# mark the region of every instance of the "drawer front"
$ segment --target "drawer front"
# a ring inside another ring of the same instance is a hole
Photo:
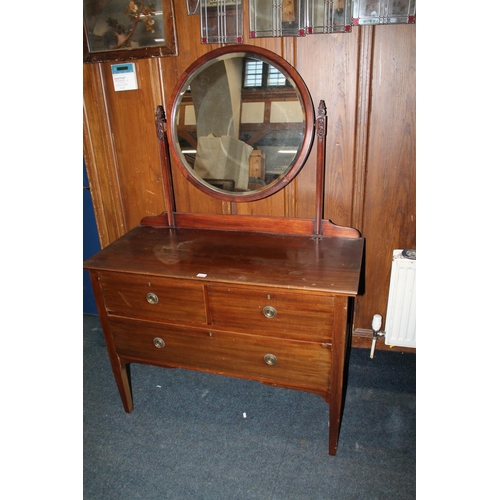
[[[206,323],[206,312],[203,285],[186,281],[128,274],[124,273],[100,273],[100,282],[106,308],[109,314],[150,319],[199,323]]]
[[[252,379],[268,383],[315,392],[327,392],[329,385],[329,375],[331,371],[331,345],[307,342],[302,342],[197,328],[184,327],[115,317],[110,319],[112,333],[116,349],[119,355],[135,360],[184,368],[188,368],[220,374]]]
[[[208,287],[208,293],[211,321],[211,325],[239,330],[245,330],[260,335],[269,335],[292,339],[322,342],[331,342],[333,323],[333,305],[334,297],[325,295],[278,291],[271,289],[214,285]]]

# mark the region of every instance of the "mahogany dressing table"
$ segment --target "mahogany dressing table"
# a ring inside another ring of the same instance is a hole
[[[86,261],[83,266],[89,270],[112,368],[125,411],[133,411],[129,364],[140,363],[163,367],[189,369],[254,380],[281,387],[312,392],[322,396],[330,407],[328,454],[336,455],[342,406],[346,353],[349,343],[352,304],[358,290],[364,241],[355,229],[337,226],[323,218],[324,142],[326,127],[326,110],[322,101],[315,121],[312,102],[305,84],[294,68],[274,53],[252,46],[225,46],[202,57],[185,72],[176,87],[170,100],[168,123],[161,105],[157,109],[156,120],[160,152],[168,196],[167,211],[157,216],[144,218],[139,225]],[[176,212],[172,182],[170,157],[186,178],[205,193],[234,203],[253,201],[274,194],[294,179],[307,158],[315,135],[318,144],[315,219],[183,213]],[[243,120],[235,133],[235,118],[251,100],[238,75],[243,73],[248,61],[256,61],[278,70],[286,79],[286,86],[261,92],[267,106],[280,108],[283,115],[301,111],[302,122],[284,120],[279,127],[265,121],[250,126]],[[206,128],[213,119],[208,101],[227,92],[228,122],[212,132]],[[294,140],[296,152],[286,169],[276,162],[272,144],[281,139],[288,149]],[[193,107],[197,125],[191,127],[182,120],[189,106]],[[250,156],[260,162],[257,169],[248,169]],[[261,173],[257,180],[248,171]]]

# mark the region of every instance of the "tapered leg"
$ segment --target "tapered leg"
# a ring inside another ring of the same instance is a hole
[[[336,455],[339,437],[341,418],[343,409],[344,377],[347,342],[347,327],[348,297],[340,297],[335,297],[334,308],[334,323],[332,337],[332,368],[330,386],[330,403],[329,426],[329,455]]]
[[[133,401],[130,380],[130,364],[126,364],[120,368],[119,373],[115,373],[115,378],[118,388],[124,409],[129,414],[133,409]]]
[[[333,399],[330,403],[329,428],[329,454],[334,456],[337,452],[338,443],[339,437],[340,426],[341,408],[339,405],[337,400],[333,401]]]
[[[133,409],[133,403],[130,380],[130,373],[129,364],[122,362],[116,352],[112,339],[109,322],[107,316],[97,271],[89,271],[97,306],[105,340],[112,369],[125,412],[130,413]]]

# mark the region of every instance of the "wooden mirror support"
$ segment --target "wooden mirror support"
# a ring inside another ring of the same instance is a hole
[[[315,219],[251,216],[197,214],[179,213],[175,212],[175,202],[170,159],[168,153],[168,145],[166,117],[162,106],[158,106],[156,112],[156,126],[159,150],[167,198],[167,210],[160,215],[144,217],[141,221],[142,225],[161,227],[198,227],[207,229],[216,225],[229,230],[250,230],[296,234],[308,234],[318,236],[335,236],[351,238],[357,238],[361,235],[356,229],[337,225],[328,220],[323,220],[324,204],[325,147],[327,120],[325,102],[321,101],[318,108],[318,115],[316,119],[317,158],[316,173]],[[281,186],[281,190],[290,181],[286,179]]]
[[[317,171],[315,217],[311,219],[277,217],[182,213],[176,211],[171,166],[172,145],[163,106],[156,109],[156,129],[167,197],[166,210],[160,215],[143,218],[139,225],[86,261],[83,266],[89,270],[112,368],[125,411],[132,412],[133,404],[129,367],[130,363],[141,363],[160,367],[188,369],[252,380],[284,388],[310,392],[321,396],[329,404],[329,422],[325,422],[325,430],[328,434],[328,453],[333,456],[337,452],[345,382],[344,375],[351,331],[353,302],[358,292],[364,243],[357,229],[338,226],[323,218],[325,165],[326,105],[320,101],[316,121],[307,122],[307,135],[316,136],[317,154]],[[308,157],[305,153],[299,160],[302,164]],[[300,170],[301,163],[292,168]]]

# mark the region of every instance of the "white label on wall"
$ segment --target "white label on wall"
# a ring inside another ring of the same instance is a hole
[[[115,91],[119,91],[132,90],[138,89],[138,87],[134,63],[124,63],[120,64],[115,64],[111,65],[111,67]]]

